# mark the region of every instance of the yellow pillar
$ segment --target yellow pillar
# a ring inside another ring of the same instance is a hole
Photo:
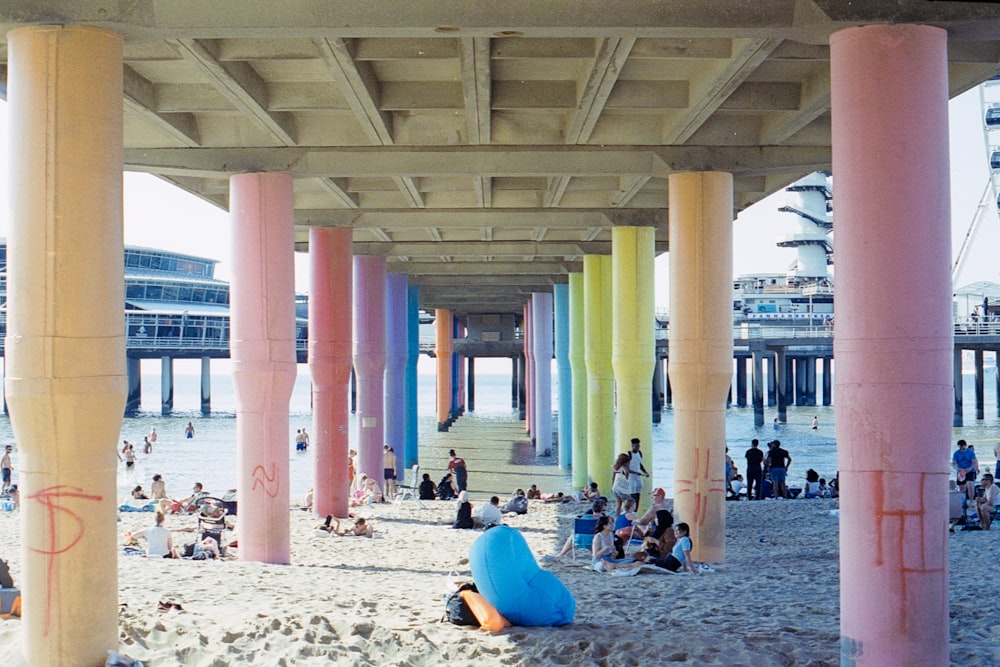
[[[438,431],[447,431],[451,422],[452,380],[453,323],[452,314],[449,309],[437,309],[435,313],[436,393],[436,408],[438,427]]]
[[[581,271],[569,274],[569,356],[571,368],[572,387],[572,478],[574,487],[580,489],[588,482],[587,410],[588,396],[588,386],[585,349],[585,320],[584,275]]]
[[[585,341],[585,350],[588,384],[587,429],[587,464],[589,479],[597,482],[605,495],[611,491],[611,471],[614,461],[614,378],[612,364],[612,264],[610,256],[586,255],[584,259],[584,295],[586,312]]]
[[[678,174],[669,176],[669,209],[670,285],[669,376],[673,393],[675,456],[675,518],[690,525],[694,547],[693,558],[700,561],[723,562],[725,552],[725,405],[732,372],[732,328],[731,307],[732,257],[732,175],[727,173],[706,172]]]
[[[613,347],[612,360],[617,393],[617,419],[615,431],[615,452],[626,452],[630,450],[630,439],[638,437],[644,447],[643,467],[652,475],[652,378],[655,362],[654,318],[655,256],[655,229],[651,227],[615,227],[612,232],[613,310]]]
[[[18,444],[23,538],[21,585],[23,596],[22,649],[30,665],[86,666],[105,663],[107,649],[118,648],[116,443],[126,398],[122,205],[122,37],[110,31],[85,27],[31,26],[9,32],[8,110],[10,123],[10,184],[12,220],[8,248],[8,283],[6,357],[6,392],[15,439]]]

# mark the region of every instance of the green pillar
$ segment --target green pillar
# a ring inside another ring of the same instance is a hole
[[[586,361],[584,273],[579,272],[569,274],[569,356],[572,380],[572,477],[574,487],[578,489],[588,482],[588,419],[587,415],[588,395],[588,382]]]
[[[608,493],[611,487],[611,470],[614,460],[614,378],[612,363],[612,264],[610,256],[586,255],[584,259],[584,293],[586,313],[585,336],[585,355],[588,383],[587,432],[587,465],[589,478],[598,483],[603,492]]]

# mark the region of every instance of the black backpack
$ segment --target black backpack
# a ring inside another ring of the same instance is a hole
[[[463,590],[470,590],[474,592],[478,592],[477,586],[473,583],[466,583],[459,586],[459,588],[446,599],[445,618],[450,622],[457,625],[464,625],[479,626],[480,624],[476,617],[460,594]]]

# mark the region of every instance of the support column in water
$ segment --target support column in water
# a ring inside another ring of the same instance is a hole
[[[652,416],[652,421],[654,424],[661,423],[662,419],[664,374],[663,369],[663,360],[657,355],[655,360],[652,389],[652,407],[653,411]]]
[[[200,376],[201,402],[201,413],[206,416],[211,414],[211,358],[206,356],[201,358],[201,372]]]
[[[694,547],[692,556],[698,561],[723,562],[725,553],[725,402],[732,375],[733,338],[731,318],[733,179],[729,173],[704,172],[669,175],[670,292],[671,314],[669,375],[675,391],[674,427],[675,441],[675,516],[690,525]]]
[[[914,666],[945,665],[949,663],[948,491],[953,350],[948,112],[949,82],[947,32],[939,27],[898,24],[845,28],[830,36],[831,74],[832,164],[837,180],[837,307],[834,349],[837,366],[836,432],[840,470],[840,592],[841,664],[860,667],[894,664]],[[900,294],[920,294],[920,299],[899,299]]]
[[[976,349],[974,352],[974,365],[976,416],[976,420],[983,420],[985,415],[984,404],[985,395],[984,386],[984,370],[983,349]]]
[[[126,362],[128,391],[125,410],[126,415],[135,413],[140,409],[142,388],[141,379],[141,359],[136,357],[127,357]]]
[[[777,400],[777,422],[782,423],[787,423],[787,402],[789,377],[790,373],[788,372],[789,360],[786,353],[785,348],[778,348],[775,353],[774,363],[775,373],[775,393]]]
[[[822,404],[829,407],[832,403],[832,382],[831,365],[832,358],[826,357],[822,359],[823,369],[823,395]],[[998,377],[998,381],[1000,381],[1000,377]]]
[[[964,396],[963,398],[964,382],[962,372],[962,348],[956,347],[954,351],[952,371],[953,377],[954,410],[953,417],[953,427],[959,427],[963,426],[964,416]]]
[[[309,234],[310,279],[308,361],[312,380],[312,416],[314,469],[314,513],[319,516],[347,517],[350,497],[349,450],[350,399],[349,394],[353,364],[352,321],[343,314],[353,312],[352,229],[347,227],[310,227]]]
[[[585,280],[583,272],[574,272],[569,274],[569,359],[571,367],[572,381],[572,476],[574,489],[579,489],[588,483],[588,385],[585,338],[586,332],[584,284]]]
[[[764,424],[764,409],[763,372],[764,352],[761,350],[753,350],[752,355],[752,403],[754,411],[754,423],[756,427],[762,427]]]
[[[557,431],[558,453],[558,464],[561,469],[570,469],[572,465],[573,383],[571,362],[569,356],[569,284],[556,284],[553,289],[555,316],[554,345],[559,384],[558,397],[558,420]]]
[[[467,378],[466,385],[467,407],[470,412],[475,412],[475,357],[467,357]]]
[[[435,345],[436,363],[436,404],[437,426],[439,432],[447,431],[451,425],[450,416],[452,389],[452,362],[453,336],[452,313],[447,309],[435,309],[435,327],[436,341]]]
[[[26,598],[19,630],[22,652],[37,667],[83,667],[104,663],[108,649],[118,649],[117,467],[113,444],[119,437],[126,398],[122,207],[122,36],[94,27],[45,25],[18,28],[8,33],[7,109],[9,126],[9,208],[7,329],[5,342],[6,394],[19,455],[21,558],[20,584]]]
[[[614,461],[614,374],[612,362],[613,339],[612,328],[612,257],[604,255],[584,255],[584,286],[586,309],[585,341],[588,388],[587,468],[590,481],[596,481],[601,489],[611,490],[611,472]]]
[[[296,374],[294,264],[294,202],[292,177],[286,174],[253,173],[232,175],[230,179],[230,202],[233,256],[242,260],[234,263],[231,293],[231,337],[232,375],[237,404],[237,483],[240,514],[250,519],[241,521],[239,559],[281,564],[290,562],[289,483],[289,403]]]
[[[173,369],[173,359],[169,356],[165,355],[161,357],[161,415],[166,416],[172,414],[173,408],[173,394],[174,390]]]
[[[357,381],[357,417],[358,467],[356,474],[364,474],[380,482],[383,478],[383,449],[385,433],[384,416],[384,381],[386,365],[386,258],[381,256],[354,256],[354,365]]]
[[[746,407],[747,403],[747,359],[742,357],[736,357],[736,403],[737,407]]]

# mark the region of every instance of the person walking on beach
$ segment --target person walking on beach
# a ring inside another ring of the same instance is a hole
[[[630,440],[631,447],[629,465],[629,479],[631,483],[632,491],[631,495],[635,503],[637,513],[641,504],[642,486],[643,486],[642,477],[649,477],[647,472],[643,465],[643,459],[640,447],[641,443],[639,438],[635,437]]]
[[[448,470],[454,473],[455,484],[459,492],[467,490],[467,473],[466,464],[463,458],[457,456],[456,452],[453,448],[449,453],[451,458],[448,464]]]
[[[978,463],[976,459],[974,450],[972,450],[964,439],[960,439],[957,443],[958,449],[953,453],[952,460],[952,466],[956,471],[956,481],[959,489],[963,489],[968,500],[973,501],[975,490],[976,471],[978,467]]]
[[[5,490],[11,485],[12,479],[13,465],[11,460],[12,446],[10,445],[6,445],[4,454],[0,460],[0,475],[2,475],[2,483],[0,483],[0,490]]]
[[[774,497],[788,498],[789,496],[786,481],[788,469],[792,460],[788,452],[782,448],[779,440],[773,440],[769,445],[770,449],[768,456],[768,464],[770,477],[773,487]]]
[[[193,439],[194,435],[194,428],[193,423],[189,421],[184,431],[186,439]]]
[[[755,438],[751,442],[751,447],[746,450],[745,457],[747,462],[746,471],[747,496],[748,500],[760,500],[762,492],[763,470],[764,452],[759,449],[759,440]]]

